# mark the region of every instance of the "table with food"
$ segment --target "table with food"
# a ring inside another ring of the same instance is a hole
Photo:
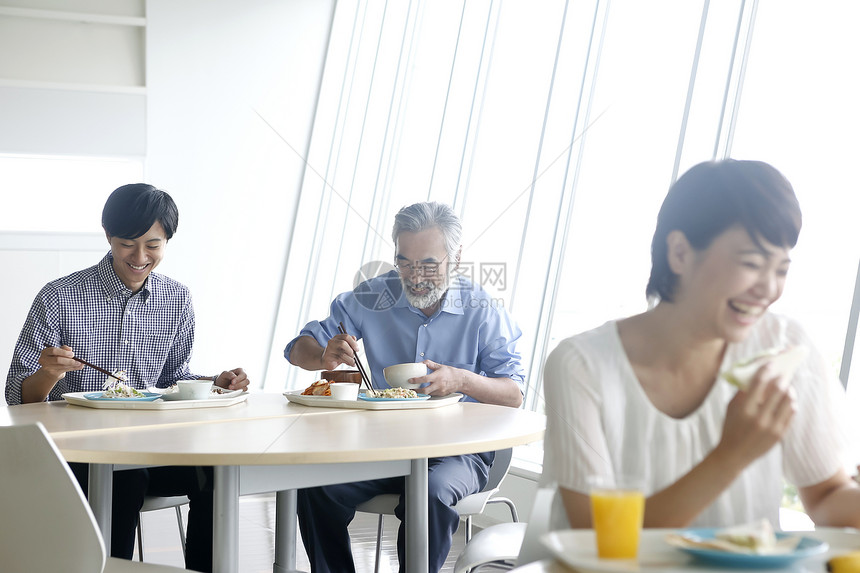
[[[598,557],[595,531],[587,529],[553,531],[542,536],[539,542],[552,558],[525,565],[514,570],[525,573],[559,573],[570,570],[612,572],[660,572],[675,573],[694,571],[792,571],[798,573],[828,572],[835,573],[855,573],[860,571],[860,531],[849,528],[818,528],[812,531],[777,531],[767,519],[725,528],[645,529],[641,530],[638,554],[635,559],[603,559]]]

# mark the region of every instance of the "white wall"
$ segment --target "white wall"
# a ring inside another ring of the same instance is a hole
[[[0,142],[10,140],[7,152],[33,153],[145,155],[146,181],[169,191],[180,207],[180,227],[159,270],[189,285],[194,296],[199,329],[191,369],[204,375],[242,365],[256,386],[262,386],[283,266],[304,167],[302,158],[310,137],[320,77],[324,64],[334,0],[148,0],[145,7],[145,85],[126,95],[104,70],[112,67],[96,62],[103,85],[61,84],[50,58],[34,59],[34,71],[25,78],[14,69],[0,68]],[[68,256],[62,252],[63,238],[32,250],[19,233],[0,250],[0,265],[18,278],[0,283],[2,360],[5,368],[29,305],[39,288],[49,280],[98,262],[105,250],[100,229],[93,229],[97,249]],[[111,101],[126,98],[142,104],[137,108],[113,118],[105,120],[104,105],[90,105],[98,97]],[[41,25],[41,21],[6,15],[4,26]],[[76,139],[67,133],[118,133],[113,140],[91,135]],[[90,7],[81,0],[73,4],[85,12],[105,11],[108,7]],[[39,104],[65,112],[56,116],[39,110]],[[41,8],[43,3],[27,0],[27,7]],[[30,91],[53,100],[25,97]],[[56,45],[44,47],[47,52],[65,49]],[[0,206],[4,195],[14,191],[0,188]],[[135,56],[127,65],[132,68],[140,64]],[[34,139],[34,148],[19,145]],[[69,119],[80,128],[69,131]],[[275,340],[274,345],[283,347],[287,340]],[[145,116],[145,134],[138,123]],[[98,149],[86,143],[100,141]],[[82,97],[88,105],[75,105]],[[41,41],[51,43],[50,34]]]
[[[77,90],[46,89],[42,87],[0,85],[0,151],[27,154],[93,155],[102,156],[142,156],[145,152],[145,96],[137,93],[111,93]]]
[[[304,163],[259,116],[265,118],[300,153],[308,147],[319,78],[323,68],[333,4],[314,0],[150,0],[147,4],[147,181],[170,192],[180,207],[180,225],[161,270],[188,285],[193,293],[199,328],[191,368],[203,374],[237,366],[245,368],[255,385],[262,382],[287,246]],[[282,347],[287,341],[274,341]]]

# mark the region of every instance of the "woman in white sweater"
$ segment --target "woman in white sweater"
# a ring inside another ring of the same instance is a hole
[[[860,490],[845,470],[845,441],[838,411],[842,387],[798,323],[767,311],[782,293],[801,222],[800,209],[790,183],[774,168],[762,162],[726,160],[695,165],[672,186],[661,208],[652,245],[652,269],[646,293],[654,304],[648,311],[563,340],[547,359],[544,384],[548,423],[545,441],[544,482],[557,482],[571,527],[591,527],[587,482],[590,476],[634,475],[645,480],[645,527],[728,526],[767,517],[776,526],[784,478],[796,485],[807,513],[817,524],[860,527]],[[793,373],[784,373],[770,361],[757,370],[746,390],[739,390],[718,376],[732,365],[768,349],[804,346],[811,351]]]

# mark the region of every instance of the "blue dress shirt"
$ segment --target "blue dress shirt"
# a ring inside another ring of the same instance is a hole
[[[430,360],[442,364],[471,371],[491,378],[511,378],[523,391],[524,372],[520,355],[515,346],[522,333],[499,301],[494,300],[479,286],[459,276],[454,277],[439,309],[430,318],[410,305],[403,293],[401,280],[396,270],[361,283],[355,290],[338,295],[331,305],[329,317],[322,321],[312,321],[303,328],[298,337],[287,345],[283,354],[288,360],[293,346],[300,336],[312,336],[323,348],[337,332],[341,321],[348,333],[363,341],[366,361],[369,365],[374,386],[378,388],[388,388],[382,369],[393,364]]]

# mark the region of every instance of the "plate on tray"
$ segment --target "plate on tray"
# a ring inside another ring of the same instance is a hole
[[[390,398],[382,397],[369,397],[362,393],[357,397],[361,400],[377,402],[405,401],[417,401],[428,400],[431,396],[429,395],[418,393],[417,397],[413,398],[405,397],[394,397]]]
[[[139,402],[154,401],[162,397],[162,395],[158,393],[144,391],[142,397],[105,397],[103,392],[94,392],[84,393],[83,397],[88,400],[99,401],[117,402],[121,401],[126,402]]]
[[[289,402],[306,406],[325,408],[336,408],[378,410],[438,408],[454,404],[460,401],[463,395],[458,393],[440,397],[429,397],[425,399],[397,400],[390,399],[372,400],[337,400],[329,396],[301,395],[302,389],[284,392],[284,396]]]

